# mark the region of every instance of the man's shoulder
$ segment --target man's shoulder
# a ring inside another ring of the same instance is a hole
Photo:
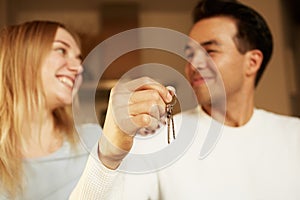
[[[275,119],[287,120],[291,120],[300,121],[300,118],[299,117],[287,115],[274,112],[263,109],[257,109],[256,107],[255,112],[261,115],[267,116]]]
[[[267,123],[268,122],[275,124],[273,125],[278,124],[287,127],[289,126],[294,127],[299,127],[299,132],[300,130],[300,118],[298,117],[281,114],[269,111],[262,109],[255,109],[255,114],[259,116],[263,121]]]

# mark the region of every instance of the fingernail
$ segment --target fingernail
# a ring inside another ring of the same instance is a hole
[[[176,89],[172,86],[167,86],[166,88],[170,91],[172,95],[176,95]]]
[[[167,101],[170,102],[171,102],[173,97],[172,96],[170,93],[171,92],[168,92],[167,97]]]

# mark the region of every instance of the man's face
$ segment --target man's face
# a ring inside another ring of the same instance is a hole
[[[245,76],[245,65],[246,61],[245,56],[238,51],[234,40],[237,30],[235,22],[233,19],[226,17],[214,17],[201,20],[194,25],[190,32],[189,36],[201,45],[203,49],[191,42],[188,43],[185,52],[189,61],[185,69],[187,77],[197,96],[199,104],[204,105],[210,105],[212,98],[215,103],[219,101],[224,101],[224,95],[226,95],[227,101],[233,101],[241,95]]]

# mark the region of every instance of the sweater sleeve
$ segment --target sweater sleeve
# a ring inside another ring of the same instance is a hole
[[[69,198],[71,200],[99,199],[104,200],[111,200],[122,199],[117,195],[121,195],[120,187],[122,184],[122,179],[119,178],[119,173],[115,170],[111,170],[105,167],[98,158],[97,149],[97,144],[89,156],[86,166],[80,179],[76,186],[72,192]]]
[[[154,200],[159,199],[160,193],[158,173],[152,173],[137,174],[133,173],[127,173],[117,170],[112,170],[105,167],[99,159],[98,152],[98,141],[92,148],[84,170],[76,186],[68,199],[73,200],[100,199],[103,200],[125,200],[129,199],[150,200],[148,199]],[[145,150],[145,145],[137,145],[136,152],[144,152],[141,150]],[[152,148],[151,144],[148,148]]]

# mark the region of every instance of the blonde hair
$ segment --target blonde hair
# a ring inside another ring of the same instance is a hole
[[[43,90],[41,79],[41,66],[47,55],[51,50],[53,41],[58,27],[61,27],[67,30],[73,35],[65,26],[57,22],[41,21],[33,21],[17,25],[7,27],[2,29],[0,33],[0,83],[1,87],[0,96],[0,193],[6,193],[9,197],[14,197],[22,191],[23,185],[23,179],[22,158],[21,149],[26,145],[26,138],[21,130],[24,125],[24,120],[29,119],[33,116],[42,116],[42,111],[45,107],[45,96]],[[63,107],[54,110],[53,115],[55,119],[55,125],[62,133],[66,133],[68,139],[74,147],[76,142],[76,136],[71,115],[67,108]],[[79,38],[74,37],[76,41]]]

